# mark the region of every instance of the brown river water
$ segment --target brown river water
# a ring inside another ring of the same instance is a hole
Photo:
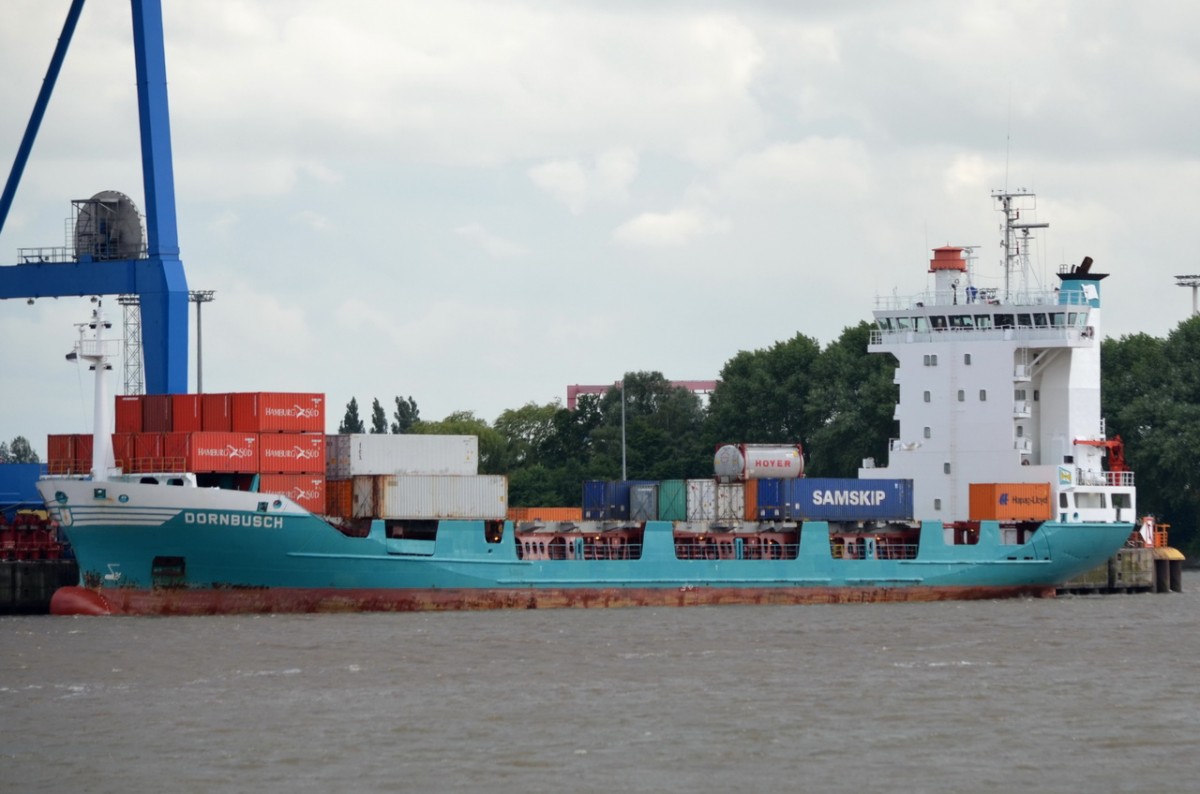
[[[174,618],[0,617],[0,791],[89,792],[686,792],[847,791],[860,792],[1189,792],[1200,790],[1200,598],[1200,576],[1186,572],[1183,593],[949,603]]]

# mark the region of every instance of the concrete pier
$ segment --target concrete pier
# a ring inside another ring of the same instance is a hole
[[[1058,588],[1059,594],[1161,593],[1172,592],[1182,592],[1182,566],[1185,558],[1179,551],[1170,547],[1151,548],[1126,548],[1120,550],[1104,564],[1089,572],[1067,582]]]

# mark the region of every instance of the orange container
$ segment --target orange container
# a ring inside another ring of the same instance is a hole
[[[326,480],[326,499],[325,514],[332,517],[349,518],[353,516],[353,480]]]
[[[582,507],[513,507],[508,509],[508,519],[514,521],[582,521]]]
[[[758,479],[747,479],[744,484],[744,519],[754,521],[758,518]]]
[[[304,432],[325,433],[324,394],[255,392],[230,394],[233,431],[240,432]]]
[[[324,433],[264,433],[259,436],[259,470],[264,473],[289,473],[324,474],[326,469],[326,458],[325,437]]]
[[[171,409],[170,413],[173,432],[189,432],[202,430],[201,395],[197,394],[173,394],[171,398]]]
[[[209,431],[222,431],[227,432],[232,430],[232,421],[230,399],[230,394],[206,394],[201,395],[202,430]]]
[[[969,487],[969,518],[974,521],[987,520],[1014,521],[1044,521],[1053,518],[1053,508],[1049,483],[972,483]]]
[[[259,491],[263,493],[284,495],[312,513],[321,514],[326,510],[326,497],[325,478],[323,474],[264,474],[260,476]]]
[[[115,397],[115,433],[132,433],[141,432],[143,428],[142,421],[142,407],[140,395],[125,395]]]

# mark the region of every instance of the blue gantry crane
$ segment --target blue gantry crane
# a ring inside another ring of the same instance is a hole
[[[133,294],[139,296],[146,391],[151,394],[183,393],[187,391],[188,325],[188,289],[178,245],[161,4],[161,0],[131,0],[139,114],[146,225],[146,247],[132,252],[126,248],[83,249],[76,244],[72,256],[63,261],[34,255],[10,266],[0,266],[0,299],[96,295]],[[0,201],[0,229],[1,233],[82,9],[85,0],[73,0]],[[93,229],[106,221],[92,217]]]

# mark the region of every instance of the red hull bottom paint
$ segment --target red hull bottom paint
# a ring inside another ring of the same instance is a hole
[[[767,605],[942,601],[1055,596],[1054,585],[1004,587],[860,587],[730,588],[726,587],[533,589],[405,590],[249,588],[201,590],[150,590],[116,589],[100,591],[74,586],[59,589],[50,603],[52,615],[217,615],[221,614],[391,612],[555,608],[612,608],[646,606]]]

